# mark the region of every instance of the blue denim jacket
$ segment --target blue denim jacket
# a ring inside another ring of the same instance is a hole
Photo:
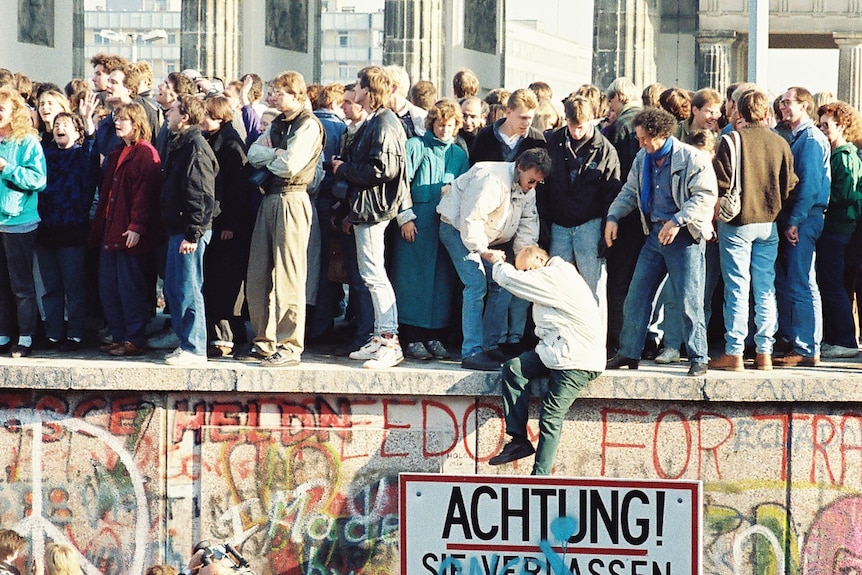
[[[795,129],[791,143],[791,149],[794,160],[794,169],[800,181],[792,192],[785,207],[786,221],[788,226],[797,226],[807,218],[813,207],[827,208],[829,200],[831,182],[830,177],[830,163],[831,149],[828,141],[821,131],[815,128],[811,120],[806,120]]]

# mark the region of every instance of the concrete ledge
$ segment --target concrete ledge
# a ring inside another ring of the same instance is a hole
[[[0,358],[0,385],[7,389],[238,392],[258,393],[285,392],[315,394],[456,396],[499,395],[499,374],[463,370],[456,361],[425,362],[409,360],[389,370],[364,370],[360,362],[337,356],[305,354],[302,365],[291,368],[265,368],[228,359],[210,361],[206,368],[187,368],[167,366],[162,363],[163,352],[152,352],[145,357],[108,359],[97,351],[87,351],[72,356],[39,351],[37,356],[24,359]],[[750,370],[738,373],[711,370],[706,377],[690,378],[686,376],[687,363],[665,366],[642,361],[640,370],[607,371],[581,393],[582,398],[605,399],[726,402],[862,402],[862,388],[858,384],[862,362],[843,360],[826,360],[819,368],[777,369],[770,372]]]

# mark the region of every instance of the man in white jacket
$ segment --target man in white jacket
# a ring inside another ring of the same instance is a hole
[[[547,252],[537,246],[528,246],[519,252],[514,267],[506,263],[504,253],[495,249],[484,252],[481,257],[493,264],[493,279],[502,287],[514,295],[532,303],[536,335],[540,340],[536,348],[506,362],[503,367],[502,395],[507,434],[511,436],[511,440],[498,455],[489,460],[490,465],[501,465],[536,453],[532,475],[549,475],[552,469],[565,415],[584,385],[598,377],[605,368],[606,340],[605,324],[591,290],[574,266],[559,257],[549,258]],[[540,413],[538,446],[535,450],[526,435],[531,383],[542,377],[548,377],[548,390],[543,399]]]
[[[508,306],[511,296],[491,280],[490,264],[482,261],[481,254],[491,249],[507,252],[513,257],[524,247],[538,242],[539,222],[535,198],[535,187],[550,171],[550,158],[543,148],[525,150],[514,162],[480,162],[454,181],[437,206],[441,219],[440,240],[451,256],[455,269],[464,285],[462,311],[462,368],[489,371],[497,370],[505,358],[497,346],[505,333]]]

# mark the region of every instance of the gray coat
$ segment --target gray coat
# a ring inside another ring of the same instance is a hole
[[[672,198],[679,209],[674,218],[680,226],[686,226],[694,239],[699,242],[700,238],[712,239],[714,233],[713,222],[714,210],[717,199],[717,181],[709,155],[673,138],[673,146],[670,158],[671,166]],[[626,182],[608,210],[608,219],[619,220],[635,209],[640,210],[640,216],[644,234],[649,235],[650,223],[646,219],[640,203],[640,192],[642,185],[646,151],[642,149],[637,155]]]

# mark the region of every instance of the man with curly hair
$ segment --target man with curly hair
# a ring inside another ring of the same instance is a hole
[[[652,300],[666,274],[680,303],[683,314],[683,326],[690,363],[689,376],[703,376],[707,368],[707,346],[703,304],[705,265],[705,242],[713,237],[712,217],[717,197],[716,177],[707,155],[673,137],[677,122],[671,114],[661,109],[649,108],[636,115],[633,124],[641,149],[636,157],[626,182],[609,209],[604,234],[609,248],[617,240],[618,220],[637,209],[646,241],[640,253],[623,309],[624,320],[618,354],[608,362],[607,369],[618,369],[624,366],[637,370],[650,317]]]

